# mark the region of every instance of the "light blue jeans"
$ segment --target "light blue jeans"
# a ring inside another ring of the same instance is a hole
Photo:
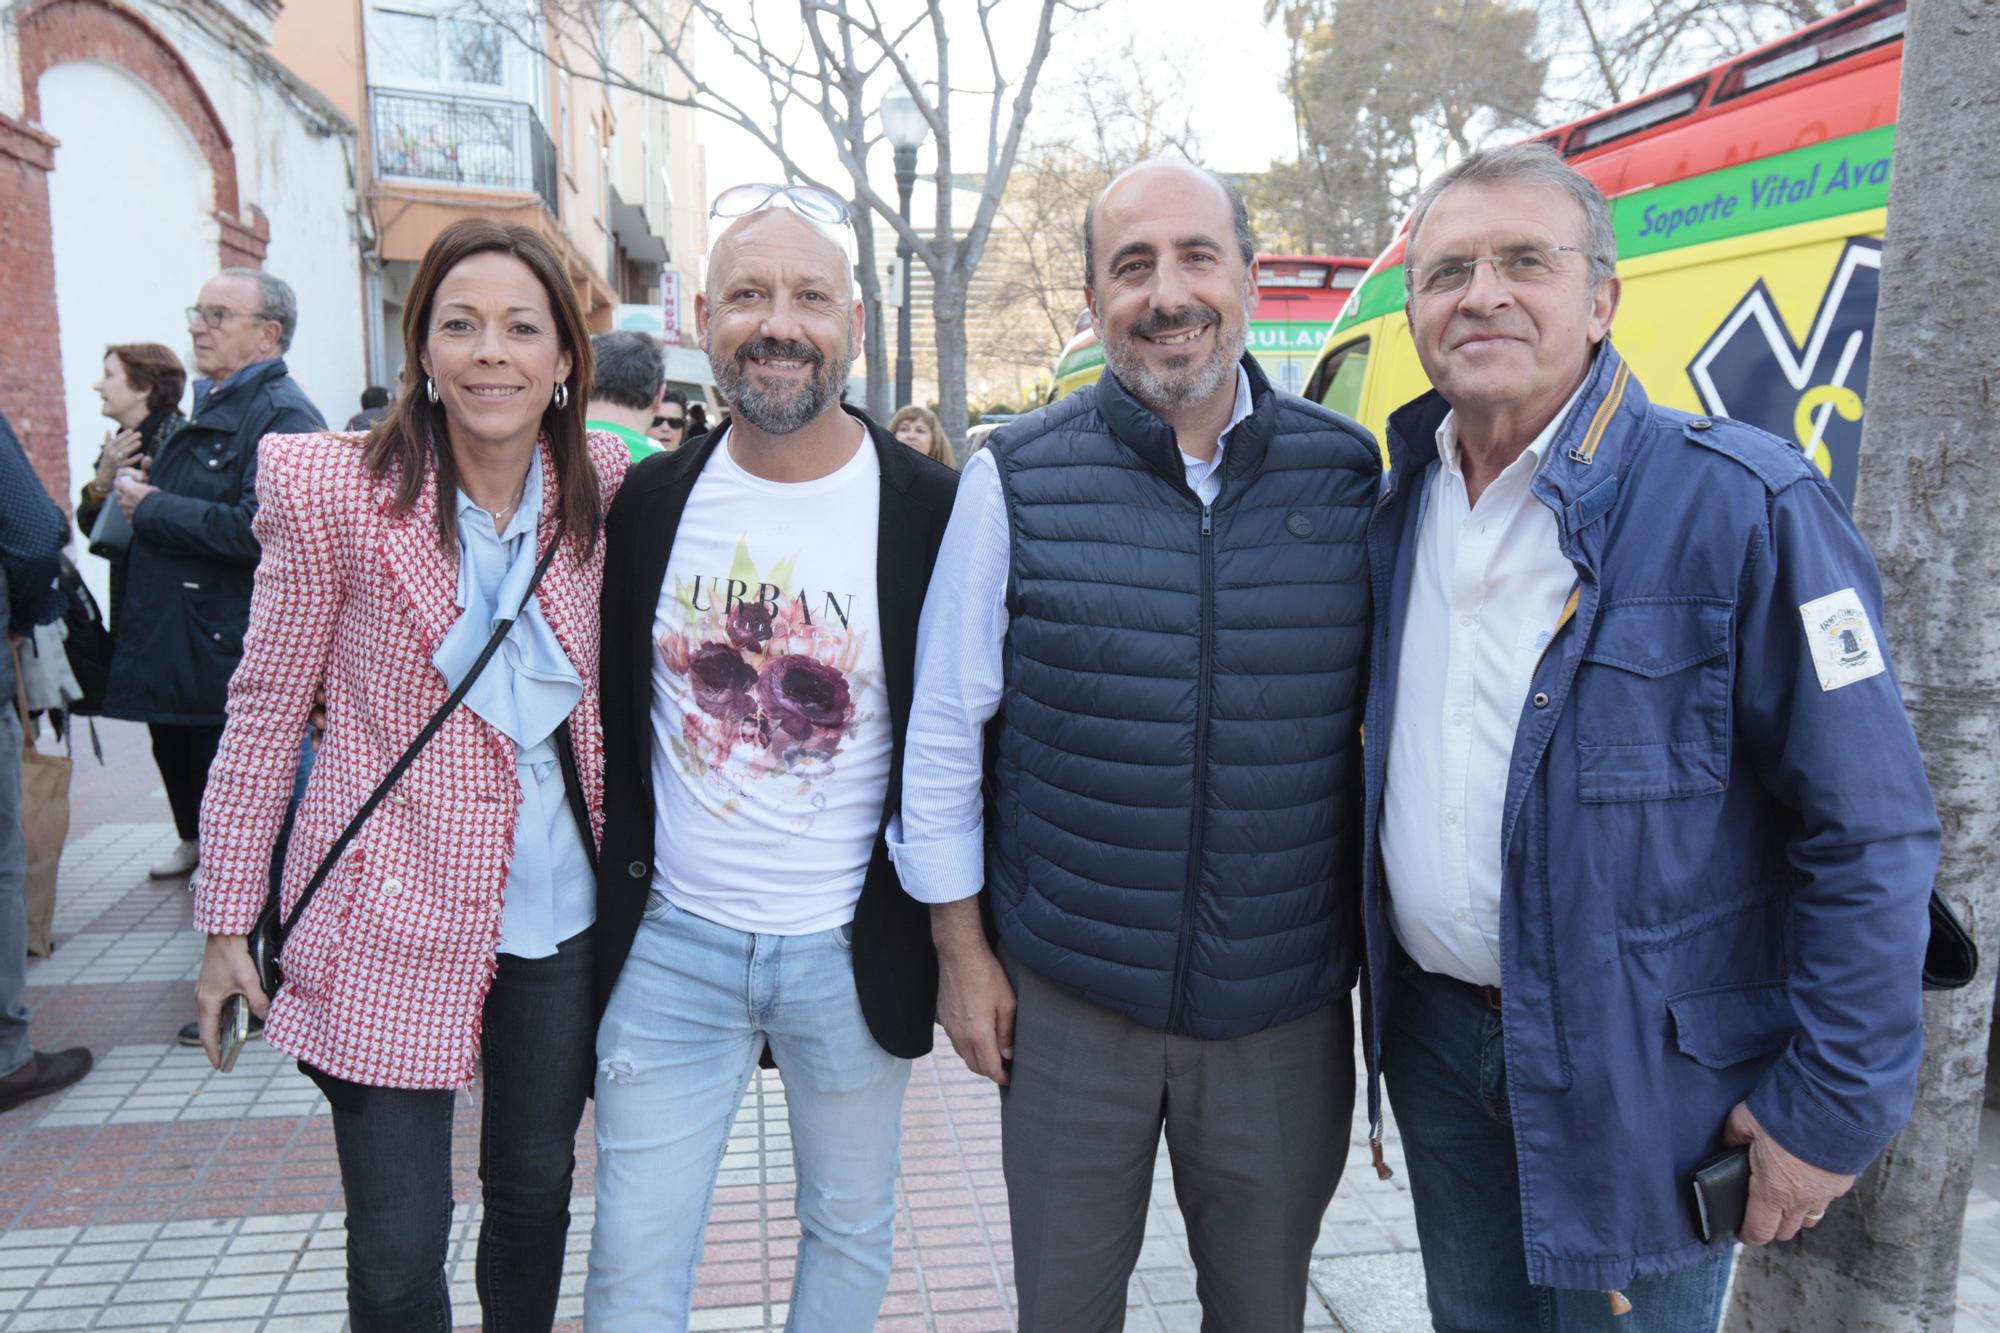
[[[591,1332],[685,1330],[717,1174],[736,1113],[767,1039],[784,1084],[796,1173],[796,1209],[801,1231],[787,1328],[798,1333],[865,1333],[874,1326],[891,1274],[901,1105],[912,1065],[877,1046],[861,1013],[852,972],[851,925],[800,937],[744,933],[679,910],[654,893],[598,1033],[596,1081],[596,1218],[585,1293],[585,1325]]]

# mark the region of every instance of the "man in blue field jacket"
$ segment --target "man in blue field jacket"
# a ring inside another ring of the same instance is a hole
[[[1836,495],[1796,448],[1744,425],[1653,406],[1607,337],[1619,294],[1612,223],[1598,189],[1541,144],[1474,154],[1438,179],[1418,202],[1405,267],[1411,329],[1434,391],[1390,418],[1391,471],[1369,536],[1376,616],[1366,719],[1365,899],[1370,1120],[1379,1136],[1381,1075],[1403,1132],[1434,1321],[1440,1329],[1712,1330],[1729,1276],[1730,1244],[1700,1241],[1689,1181],[1696,1167],[1730,1145],[1749,1144],[1751,1173],[1745,1244],[1787,1240],[1816,1222],[1908,1118],[1921,1050],[1921,969],[1940,830],[1888,656],[1874,559]]]

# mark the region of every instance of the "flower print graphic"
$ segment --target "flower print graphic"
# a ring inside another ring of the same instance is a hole
[[[724,644],[706,643],[692,653],[688,674],[695,702],[699,708],[713,716],[731,721],[750,712],[754,706],[749,690],[758,679],[758,673],[745,662],[737,650]]]
[[[689,674],[692,647],[686,635],[678,632],[669,632],[659,639],[657,646],[664,664],[671,675],[683,677]]]
[[[727,574],[676,578],[673,597],[682,624],[661,634],[656,645],[668,675],[683,682],[687,706],[679,735],[668,742],[678,767],[714,813],[723,816],[743,802],[773,802],[787,809],[804,800],[814,811],[825,807],[826,797],[817,785],[834,774],[843,745],[858,727],[873,720],[857,703],[869,682],[864,663],[867,634],[849,627],[853,595],[803,587],[795,572],[797,557],[786,557],[760,573],[745,539],[740,542]],[[792,836],[801,836],[814,824],[810,814],[792,819]]]
[[[775,726],[796,741],[803,740],[819,729],[839,731],[846,723],[852,710],[850,687],[840,671],[811,658],[791,653],[765,665],[757,680],[758,701]]]
[[[739,650],[755,652],[763,649],[773,636],[774,607],[769,603],[759,601],[739,603],[730,614],[727,621],[729,642]]]

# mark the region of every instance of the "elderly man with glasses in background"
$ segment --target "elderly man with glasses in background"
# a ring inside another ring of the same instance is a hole
[[[1921,973],[1940,830],[1889,659],[1876,563],[1837,495],[1797,447],[1748,426],[1651,404],[1608,337],[1620,292],[1610,211],[1596,186],[1539,143],[1472,154],[1429,185],[1413,210],[1405,267],[1410,329],[1434,391],[1389,418],[1390,478],[1369,535],[1378,600],[1367,709],[1365,902],[1371,1121],[1380,1135],[1379,1069],[1400,1123],[1436,1327],[1683,1333],[1715,1328],[1729,1275],[1732,1237],[1758,1245],[1810,1228],[1908,1119],[1922,1044]],[[1729,1148],[1747,1147],[1747,1206],[1739,1223],[1723,1215],[1724,1189],[1699,1217],[1689,1192],[1697,1170]]]
[[[192,419],[138,466],[121,470],[110,493],[129,530],[123,600],[104,707],[106,715],[147,723],[180,842],[150,873],[159,879],[187,874],[198,866],[197,815],[223,725],[226,687],[240,657],[260,545],[252,532],[258,443],[265,435],[325,430],[324,419],[290,375],[283,357],[296,327],[297,305],[289,285],[261,270],[229,268],[211,277],[186,313],[196,371]],[[194,1023],[182,1032],[183,1044],[199,1044]]]

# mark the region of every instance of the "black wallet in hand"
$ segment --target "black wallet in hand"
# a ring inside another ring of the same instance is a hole
[[[1696,1169],[1692,1179],[1699,1232],[1703,1241],[1710,1243],[1736,1235],[1740,1230],[1746,1213],[1750,1173],[1748,1147],[1738,1147],[1713,1157]]]

